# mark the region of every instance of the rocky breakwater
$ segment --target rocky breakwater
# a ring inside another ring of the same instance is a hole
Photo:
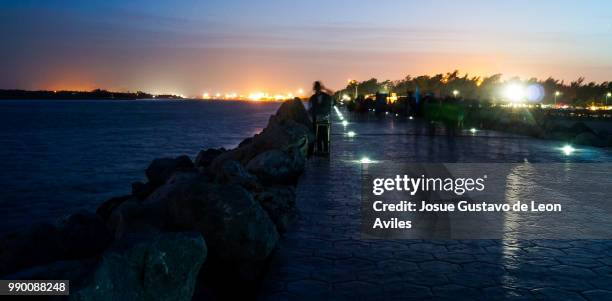
[[[295,186],[304,167],[309,147],[314,139],[307,113],[301,101],[293,100],[283,103],[262,132],[244,140],[236,149],[210,149],[201,151],[193,162],[188,156],[154,159],[146,171],[147,183],[132,183],[132,194],[111,199],[101,204],[95,213],[80,212],[56,224],[42,225],[3,237],[0,241],[0,274],[5,279],[71,279],[71,300],[190,300],[194,294],[203,299],[253,295],[269,258],[277,246],[281,234],[286,231],[296,216],[295,201]]]

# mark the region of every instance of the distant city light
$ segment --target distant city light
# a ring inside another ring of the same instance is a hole
[[[240,100],[263,101],[282,101],[294,98],[295,94],[290,92],[285,94],[280,93],[272,95],[265,92],[256,91],[251,93],[246,96],[235,92],[228,92],[224,94],[219,93],[211,94],[205,91],[202,95],[202,99],[212,99],[212,98],[220,100]],[[172,93],[178,95],[180,94]]]
[[[475,128],[471,128],[470,131],[471,133],[475,134],[477,131],[477,129]]]
[[[348,137],[352,137],[356,136],[356,133],[353,131],[349,131],[347,134]]]
[[[253,92],[255,93],[250,93],[248,97],[249,99],[254,101],[258,101],[266,97],[267,95],[265,93],[261,92]]]
[[[570,145],[566,145],[561,148],[561,149],[564,154],[568,156],[572,154],[572,153],[576,151],[576,149]]]
[[[298,88],[298,93],[299,95],[303,95],[304,93],[304,89],[300,88],[299,90]]]
[[[344,120],[343,119],[342,124],[343,126],[347,126],[348,125],[348,121]]]
[[[413,120],[414,119],[413,116],[409,116],[409,120]]]
[[[454,90],[451,92],[454,94],[452,95],[456,97],[460,94],[459,90]]]
[[[560,91],[556,91],[555,94],[555,96],[560,96],[561,94],[561,92]]]

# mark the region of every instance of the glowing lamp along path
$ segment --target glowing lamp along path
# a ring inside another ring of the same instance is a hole
[[[361,164],[369,164],[374,162],[367,157],[363,157],[360,161]]]
[[[561,149],[564,154],[568,156],[575,152],[576,150],[575,148],[570,145],[566,145],[561,148]]]

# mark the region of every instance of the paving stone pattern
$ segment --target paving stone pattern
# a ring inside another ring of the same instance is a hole
[[[274,257],[261,291],[260,300],[373,300],[384,299],[419,300],[458,299],[477,300],[521,300],[525,299],[562,300],[612,300],[612,240],[443,240],[434,241],[414,240],[363,240],[360,231],[360,164],[355,161],[366,155],[373,160],[389,160],[409,162],[544,162],[612,162],[612,156],[609,150],[583,148],[574,156],[567,158],[558,149],[560,143],[479,130],[475,135],[466,130],[460,137],[446,137],[442,128],[433,136],[429,136],[422,122],[393,116],[375,117],[352,116],[344,113],[351,123],[345,127],[336,121],[333,127],[331,158],[314,158],[307,163],[307,168],[297,187],[299,219],[284,237]],[[357,135],[351,139],[345,134],[353,130]]]

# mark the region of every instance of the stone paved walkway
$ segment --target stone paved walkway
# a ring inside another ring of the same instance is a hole
[[[331,159],[317,158],[309,161],[306,171],[298,186],[297,199],[299,218],[294,227],[284,237],[264,282],[260,298],[264,300],[300,299],[304,300],[349,299],[357,300],[400,299],[404,300],[457,299],[496,300],[515,299],[588,300],[612,300],[612,241],[576,240],[468,240],[464,241],[448,240],[433,241],[413,240],[362,240],[360,233],[360,164],[353,162],[365,155],[374,160],[403,160],[409,162],[559,162],[566,160],[577,162],[612,162],[612,155],[606,150],[582,149],[579,154],[568,159],[558,150],[558,143],[511,136],[483,131],[452,139],[443,136],[427,137],[418,122],[388,116],[383,121],[371,117],[354,120],[346,127],[334,123]],[[345,134],[353,130],[357,135],[351,139]]]

